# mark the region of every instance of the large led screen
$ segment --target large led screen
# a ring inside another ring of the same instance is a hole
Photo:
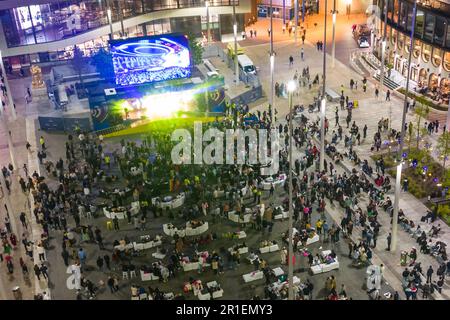
[[[186,78],[191,76],[191,63],[188,39],[184,35],[172,34],[157,36],[133,38],[122,40],[116,40],[110,41],[110,45],[115,75],[115,80],[117,85],[127,86],[181,78]]]

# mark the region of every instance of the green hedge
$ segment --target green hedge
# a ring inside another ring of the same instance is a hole
[[[421,95],[418,95],[414,93],[409,91],[408,93],[408,97],[409,97],[416,100],[416,102],[426,105],[434,109],[442,111],[447,111],[448,109],[447,107],[437,104],[434,103],[427,98]],[[405,88],[402,88],[398,89],[398,92],[404,95],[405,95],[406,91],[406,89]]]

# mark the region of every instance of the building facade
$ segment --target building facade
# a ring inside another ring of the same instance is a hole
[[[441,94],[448,97],[450,91],[450,2],[442,0],[424,1],[417,2],[417,7],[414,28],[414,34],[411,65],[410,80],[419,88],[426,88],[432,92]],[[406,78],[408,70],[408,60],[410,47],[414,4],[414,0],[380,0],[382,9],[387,2],[387,20],[386,31],[388,64]],[[381,31],[384,32],[384,10],[381,15]],[[378,38],[375,47],[380,52],[382,39]]]
[[[238,30],[242,29],[246,20],[250,16],[256,16],[256,0],[89,0],[2,0],[0,4],[0,49],[7,65],[11,65],[13,70],[35,63],[46,64],[72,58],[75,44],[88,56],[95,52],[100,48],[107,46],[111,31],[110,24],[110,18],[114,38],[153,35],[175,32],[191,33],[197,37],[206,37],[207,29],[207,15],[209,15],[209,25],[212,40],[220,40],[223,34],[229,34],[233,32],[233,2],[236,7]]]

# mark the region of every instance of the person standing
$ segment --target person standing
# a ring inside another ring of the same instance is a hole
[[[390,249],[391,245],[391,239],[392,241],[391,233],[389,233],[387,237],[387,246],[386,250],[388,251],[392,250]]]
[[[40,281],[41,270],[37,264],[34,265],[34,270],[35,274],[39,281]]]
[[[390,90],[388,89],[386,93],[386,99],[384,100],[389,101],[390,101]]]
[[[120,230],[119,223],[119,221],[116,215],[115,215],[113,219],[114,230]]]
[[[45,140],[43,136],[41,136],[39,140],[41,147],[42,150],[45,150],[46,148],[45,144]]]
[[[301,55],[300,53],[301,57],[301,60],[304,61],[304,50],[302,46],[301,51]]]
[[[104,264],[104,261],[102,257],[100,256],[99,256],[96,262],[97,265],[99,269],[99,271],[103,271],[102,270]]]
[[[110,263],[110,259],[109,255],[105,254],[103,258],[106,266],[108,270],[111,270]]]
[[[434,272],[434,271],[431,265],[430,265],[428,269],[426,274],[427,276],[427,282],[431,283],[432,281],[432,276]]]
[[[64,261],[65,266],[69,266],[69,252],[65,249],[64,248],[61,254],[62,257]]]

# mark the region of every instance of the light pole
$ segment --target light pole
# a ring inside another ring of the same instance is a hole
[[[273,47],[273,13],[272,0],[270,0],[270,75],[271,85],[270,96],[271,116],[271,125],[274,126],[275,109],[274,106],[274,61],[275,59]]]
[[[13,121],[17,119],[17,117],[12,96],[12,92],[11,92],[4,65],[2,55],[1,49],[0,51],[0,65],[4,80],[4,84],[6,88],[6,91],[8,99],[8,103],[12,117]]]
[[[384,72],[385,62],[384,64],[385,58],[386,43],[387,23],[387,2],[384,8],[384,30],[383,37],[381,45],[381,57],[380,76],[380,81],[379,79],[380,85],[380,93],[384,92],[383,91],[384,79]],[[382,98],[382,94],[380,94],[381,100]]]
[[[398,222],[398,211],[400,195],[400,189],[402,170],[402,162],[399,162],[401,163],[397,165],[397,172],[396,179],[395,192],[394,207],[392,220],[391,245],[391,251],[394,252],[396,251],[397,240]]]
[[[205,1],[206,12],[207,18],[207,43],[209,47],[211,39],[210,34],[210,28],[209,7],[209,1]]]
[[[417,5],[417,0],[414,1],[412,24],[410,36],[410,47],[408,61],[408,67],[405,92],[404,103],[402,117],[402,125],[401,130],[400,143],[397,155],[397,159],[401,159],[402,152],[404,144],[405,128],[406,117],[408,100],[409,86],[410,75],[411,69],[411,63],[414,40],[415,24]]]
[[[409,85],[410,74],[411,68],[411,61],[413,48],[414,38],[415,21],[417,6],[417,0],[415,0],[414,3],[412,19],[412,24],[410,38],[410,45],[408,67],[407,77],[404,102],[402,118],[402,123],[400,141],[399,147],[397,155],[397,159],[400,159],[400,163],[397,167],[396,185],[394,207],[393,213],[392,228],[392,245],[391,249],[394,253],[396,249],[397,239],[398,217],[398,207],[400,195],[400,185],[402,170],[402,165],[403,157],[402,157],[404,142],[405,131],[405,127],[407,108]]]
[[[351,10],[351,6],[352,0],[348,0],[346,1],[347,7],[347,12],[348,20],[350,15]]]
[[[289,247],[288,260],[288,278],[289,282],[288,297],[289,300],[294,300],[293,283],[293,220],[293,194],[292,173],[293,169],[292,160],[292,146],[293,142],[292,138],[293,134],[293,116],[292,109],[293,105],[292,98],[293,93],[296,89],[296,83],[292,80],[288,82],[287,89],[288,89],[289,107],[289,223],[289,242],[288,249]]]
[[[333,0],[332,20],[333,24],[332,35],[332,68],[336,67],[335,66],[335,47],[336,45],[335,40],[335,36],[336,18],[337,13],[336,8],[336,0]]]
[[[295,0],[295,7],[294,11],[295,17],[295,27],[294,32],[295,44],[297,44],[298,30],[299,19],[298,18],[298,0]]]
[[[323,52],[323,87],[321,107],[321,146],[320,159],[319,168],[321,172],[324,170],[324,142],[325,130],[324,125],[325,121],[326,95],[326,40],[327,32],[326,34],[327,26],[327,0],[325,0],[324,21],[324,29]]]
[[[233,21],[234,40],[234,54],[235,74],[235,81],[237,87],[239,84],[239,70],[238,61],[237,54],[238,56],[237,47],[237,23],[235,7],[235,1],[233,0],[233,17],[234,23]]]
[[[110,30],[110,40],[113,40],[113,33],[112,18],[112,14],[110,6],[110,3],[108,2],[107,16],[108,18]]]

